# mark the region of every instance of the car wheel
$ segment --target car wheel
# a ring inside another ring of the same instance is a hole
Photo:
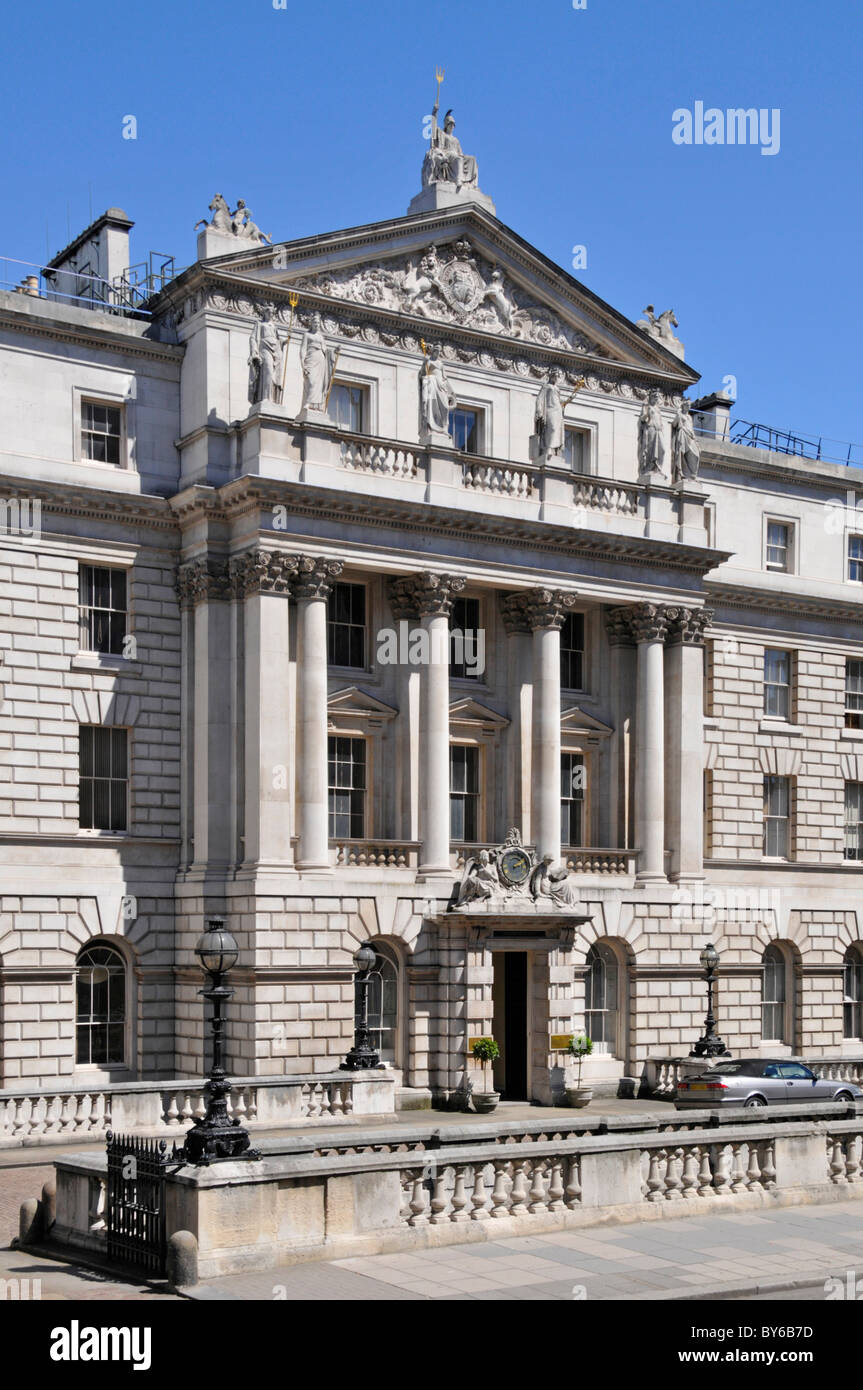
[[[763,1097],[756,1095],[747,1098],[744,1103],[744,1108],[761,1108],[766,1107],[767,1102]]]
[[[848,1091],[841,1091],[833,1097],[833,1101],[837,1103],[853,1103],[853,1097]]]

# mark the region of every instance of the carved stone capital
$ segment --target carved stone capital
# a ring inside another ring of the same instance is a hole
[[[292,586],[294,594],[298,600],[328,598],[333,582],[343,570],[343,564],[340,560],[302,555],[296,558],[297,564]]]
[[[390,581],[389,595],[395,619],[422,618],[428,616],[450,616],[454,597],[465,588],[466,580],[462,576],[424,572],[420,574],[399,577]]]
[[[230,569],[236,595],[242,597],[260,593],[288,594],[299,563],[296,555],[284,551],[255,549],[232,558]]]
[[[561,628],[567,611],[575,605],[576,595],[561,590],[546,588],[537,588],[503,596],[501,606],[507,630],[511,632]]]
[[[703,645],[705,630],[711,625],[714,615],[714,610],[703,608],[671,607],[665,610],[668,623],[668,632],[666,640],[669,646],[682,644],[698,646]]]
[[[220,557],[207,556],[184,564],[177,569],[176,588],[181,607],[189,607],[205,601],[217,600],[226,601],[232,597],[232,581],[227,560]]]
[[[664,640],[668,626],[668,609],[651,603],[641,603],[632,606],[629,610],[632,630],[635,640],[639,643]]]
[[[610,646],[635,646],[636,639],[631,622],[631,609],[627,607],[617,607],[608,611],[605,616],[605,622],[608,641]]]

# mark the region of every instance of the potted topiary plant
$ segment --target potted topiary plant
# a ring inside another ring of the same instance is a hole
[[[495,1040],[490,1037],[482,1037],[475,1040],[472,1047],[472,1053],[475,1059],[481,1062],[484,1087],[486,1083],[488,1063],[495,1061],[500,1055],[500,1050]],[[479,1092],[473,1092],[472,1097],[474,1108],[477,1113],[491,1113],[496,1107],[500,1097],[499,1093],[493,1089],[484,1089]]]
[[[575,1108],[580,1108],[589,1104],[592,1099],[593,1093],[592,1087],[581,1087],[581,1071],[583,1058],[591,1054],[593,1049],[593,1042],[586,1034],[575,1034],[570,1039],[567,1051],[569,1055],[577,1059],[576,1087],[566,1087],[566,1093],[568,1104]]]

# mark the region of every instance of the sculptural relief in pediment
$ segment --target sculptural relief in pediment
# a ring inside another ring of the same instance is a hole
[[[470,242],[463,238],[443,248],[433,245],[418,257],[408,257],[327,272],[292,282],[292,288],[309,290],[332,297],[511,337],[552,349],[606,355],[602,348],[513,283],[503,270],[475,254]]]

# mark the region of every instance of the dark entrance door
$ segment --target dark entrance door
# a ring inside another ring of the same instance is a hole
[[[504,1083],[503,1100],[527,1100],[528,1090],[527,1021],[527,966],[528,960],[526,952],[502,952],[505,1011],[503,1045]]]

